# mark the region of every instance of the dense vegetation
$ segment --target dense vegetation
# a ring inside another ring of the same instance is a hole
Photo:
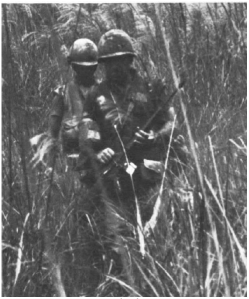
[[[136,240],[129,240],[129,248],[136,272],[135,283],[132,289],[117,277],[105,277],[101,286],[96,291],[96,296],[128,296],[131,292],[137,296],[246,296],[246,219],[247,213],[246,206],[247,178],[246,159],[247,41],[247,3],[177,4],[2,4],[2,245],[2,285],[3,296],[29,296],[80,295],[77,291],[77,284],[85,272],[77,249],[88,245],[84,243],[84,227],[80,227],[79,215],[84,212],[84,197],[90,196],[85,189],[80,187],[76,174],[69,171],[62,156],[53,177],[47,178],[44,174],[44,167],[33,168],[31,163],[32,153],[29,142],[31,137],[47,130],[48,115],[51,104],[51,92],[58,85],[66,82],[72,75],[66,61],[67,50],[76,38],[87,37],[98,43],[100,36],[110,28],[121,28],[132,36],[138,56],[136,64],[141,74],[151,80],[156,77],[165,78],[169,94],[177,83],[177,78],[186,78],[184,90],[175,99],[174,103],[192,157],[184,177],[173,187],[165,187],[162,212],[154,234],[146,239],[146,254],[144,260],[136,250]]]

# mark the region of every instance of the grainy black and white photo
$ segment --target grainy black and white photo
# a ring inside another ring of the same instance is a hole
[[[2,12],[2,297],[247,297],[247,2],[199,3],[195,2],[169,3],[6,3],[1,4]]]

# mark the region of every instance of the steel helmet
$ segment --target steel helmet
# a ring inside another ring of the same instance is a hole
[[[132,43],[132,41],[130,37],[127,33],[122,30],[116,29],[112,29],[104,34],[101,38],[98,45],[99,56],[99,60],[100,62],[108,58],[126,55],[136,56]]]
[[[70,49],[68,59],[69,63],[71,63],[79,65],[89,66],[93,65],[97,65],[98,61],[98,52],[97,47],[94,42],[88,39],[84,38],[80,39],[77,39],[73,44]]]

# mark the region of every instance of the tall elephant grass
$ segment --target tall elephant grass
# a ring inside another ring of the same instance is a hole
[[[206,202],[197,177],[195,161],[191,160],[182,180],[175,183],[175,188],[170,187],[166,181],[163,197],[163,207],[154,232],[146,240],[145,258],[141,257],[137,238],[126,240],[133,266],[135,284],[131,287],[123,278],[110,276],[107,271],[96,291],[96,296],[126,296],[133,294],[140,296],[246,296],[246,212],[246,134],[240,125],[246,121],[245,113],[242,109],[224,110],[223,114],[230,122],[220,121],[213,124],[213,133],[200,140],[195,140],[196,149],[205,184]],[[91,196],[85,188],[81,187],[77,174],[70,169],[63,158],[57,160],[57,165],[52,179],[45,177],[43,169],[29,170],[32,177],[31,193],[33,198],[31,215],[25,206],[25,189],[19,176],[14,186],[19,195],[11,207],[6,200],[7,194],[3,193],[3,256],[3,296],[48,296],[68,294],[77,296],[84,294],[84,278],[86,278],[85,257],[80,256],[76,251],[81,247],[83,254],[88,254],[85,234],[89,234],[89,229],[94,232],[93,236],[101,242],[101,237],[97,233],[99,229],[95,223],[90,221],[83,225],[79,222],[80,214],[85,214],[85,207]],[[206,109],[199,111],[201,128],[208,117]],[[111,265],[104,265],[107,270]],[[14,161],[16,165],[18,170],[18,161]]]

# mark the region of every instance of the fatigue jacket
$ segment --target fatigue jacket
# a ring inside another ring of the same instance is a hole
[[[123,146],[126,147],[127,143],[133,138],[136,131],[140,128],[142,129],[144,125],[161,103],[162,99],[161,95],[164,87],[161,81],[156,83],[157,87],[146,83],[140,76],[135,73],[131,77],[130,83],[123,89],[119,89],[112,85],[106,81],[102,82],[89,93],[85,104],[84,113],[84,118],[89,118],[98,123],[100,132],[102,149],[109,147],[113,149],[116,153],[123,151]],[[138,163],[144,159],[161,160],[165,156],[174,117],[174,109],[168,107],[160,111],[145,131],[153,130],[157,135],[156,142],[149,147],[138,145],[134,145],[127,154],[131,162]]]
[[[57,138],[60,132],[63,145],[63,147],[66,152],[70,152],[70,147],[75,152],[79,152],[78,129],[78,124],[82,121],[84,108],[84,104],[88,93],[92,87],[86,87],[79,85],[75,79],[64,86],[61,86],[54,91],[53,105],[50,113],[50,117],[57,116],[57,121],[50,124],[50,130],[52,137]]]
[[[82,86],[78,84],[73,80],[65,86],[61,86],[57,88],[54,92],[53,106],[49,116],[57,116],[65,122],[69,121],[73,119],[81,120],[83,115],[84,104],[87,94],[91,88]]]

